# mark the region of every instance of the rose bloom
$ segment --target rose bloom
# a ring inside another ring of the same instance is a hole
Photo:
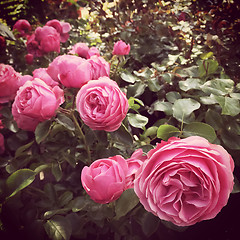
[[[68,40],[69,36],[68,32],[71,30],[71,26],[70,24],[66,22],[62,22],[61,20],[61,22],[56,19],[54,19],[49,21],[48,21],[45,26],[50,26],[56,29],[57,31],[60,35],[60,41],[64,43],[65,42]]]
[[[64,94],[63,90],[56,86],[52,88],[40,79],[36,78],[31,81],[27,81],[24,85],[20,87],[15,98],[14,102],[12,106],[12,114],[19,128],[29,131],[35,131],[36,126],[40,123],[55,116],[56,111],[60,105],[64,102]]]
[[[145,209],[162,219],[173,223],[180,226],[187,226],[192,225],[200,221],[214,218],[227,203],[230,194],[233,188],[233,175],[234,163],[232,158],[222,146],[211,144],[205,139],[197,136],[193,136],[185,139],[171,138],[167,143],[163,142],[157,145],[155,149],[149,151],[148,158],[143,164],[137,175],[134,185],[134,189]]]
[[[36,34],[32,34],[32,35],[28,37],[27,43],[27,47],[28,55],[31,55],[34,57],[32,58],[36,57],[40,57],[44,55],[44,54],[40,49],[40,43],[36,40],[35,35]],[[31,63],[31,59],[32,57],[30,56],[31,57],[27,57],[26,61],[29,60],[30,62],[28,63]]]
[[[96,80],[100,77],[104,77],[105,76],[109,77],[110,73],[110,65],[103,57],[99,57],[95,55],[92,55],[88,60],[88,61],[91,65],[91,78],[92,80]]]
[[[100,54],[97,48],[95,47],[93,47],[89,48],[86,43],[78,42],[80,43],[76,43],[69,52],[69,54],[74,54],[78,55],[78,56],[83,58],[88,59],[92,56],[95,55],[100,56]]]
[[[130,158],[126,159],[126,161],[128,165],[128,170],[126,178],[126,189],[135,187],[134,186],[134,184],[135,176],[137,172],[141,166],[143,162],[147,159],[147,156],[143,154],[143,150],[141,148],[136,150],[135,151],[131,156]]]
[[[127,98],[126,98],[125,94],[121,91],[116,82],[112,80],[107,77],[102,77],[97,80],[92,80],[82,87],[77,94],[76,99],[76,106],[81,118],[85,124],[89,126],[92,130],[104,130],[110,132],[117,130],[120,127],[121,123],[126,116],[129,107]]]
[[[37,68],[39,69],[35,69],[32,74],[33,74],[33,78],[40,78],[42,80],[48,85],[52,87],[59,85],[59,82],[52,79],[50,75],[47,72],[47,68]]]
[[[44,54],[51,52],[55,52],[54,51],[59,53],[60,51],[60,35],[55,28],[49,26],[46,26],[42,27],[37,27],[37,29],[35,31],[35,39],[39,44],[38,48]]]
[[[117,41],[114,45],[113,51],[112,54],[115,55],[128,55],[130,51],[130,45],[125,43],[124,41],[120,40],[121,41]]]
[[[124,158],[118,155],[113,157],[101,159],[94,161],[89,167],[85,166],[82,171],[81,175],[81,179],[82,185],[91,198],[95,202],[103,204],[111,202],[119,198],[124,190],[125,184],[125,179],[128,167],[126,162]]]
[[[5,149],[4,141],[4,137],[0,132],[0,154],[4,153]]]
[[[58,81],[59,81],[66,87],[80,88],[81,87],[90,80],[91,80],[91,64],[85,59],[72,55],[61,55],[54,59],[52,63],[50,63],[49,68],[48,66],[47,72],[52,78],[53,80]]]
[[[21,74],[15,71],[13,67],[9,65],[1,64],[0,65],[0,103],[5,103],[11,100],[13,100],[20,85],[20,82]]]
[[[17,33],[17,37],[24,37],[28,36],[28,32],[30,32],[32,28],[31,27],[30,23],[26,20],[25,19],[21,19],[19,20],[14,24],[13,29],[13,30],[17,30],[18,34]]]

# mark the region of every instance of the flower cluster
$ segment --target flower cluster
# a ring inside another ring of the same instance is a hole
[[[83,169],[81,178],[83,186],[86,191],[94,201],[101,203],[108,203],[120,197],[121,193],[128,188],[133,187],[136,193],[145,209],[162,219],[173,223],[180,226],[187,226],[192,225],[200,221],[210,219],[215,217],[227,203],[230,194],[233,188],[233,174],[234,164],[233,160],[226,150],[219,145],[211,144],[205,139],[201,137],[194,136],[183,139],[171,137],[167,143],[163,141],[147,153],[145,157],[140,149],[136,150],[130,158],[125,160],[120,156],[111,157],[107,159],[100,159],[94,162],[90,166]]]

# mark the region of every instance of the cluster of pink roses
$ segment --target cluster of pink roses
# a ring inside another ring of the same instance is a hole
[[[61,22],[55,19],[49,21],[42,27],[37,27],[34,33],[30,35],[31,27],[30,23],[26,20],[20,18],[13,27],[13,30],[17,31],[17,37],[23,37],[27,38],[27,49],[28,53],[25,57],[27,63],[31,64],[34,57],[40,57],[50,52],[60,52],[60,42],[65,42],[68,40],[69,36],[68,32],[71,30],[71,25],[65,22]]]
[[[76,107],[84,123],[94,130],[115,131],[120,127],[121,123],[126,116],[129,105],[125,94],[121,91],[116,82],[110,79],[110,64],[102,57],[96,48],[88,48],[85,43],[77,43],[67,55],[61,55],[57,57],[51,62],[47,68],[40,68],[33,70],[32,75],[26,75],[22,76],[18,73],[9,65],[0,64],[0,103],[8,102],[14,99],[12,106],[12,115],[19,128],[29,131],[34,131],[39,123],[51,118],[55,116],[57,110],[61,104],[65,101],[63,88],[80,88],[76,98]],[[85,58],[83,55],[83,47],[86,51]],[[83,57],[73,55],[77,53]],[[49,24],[57,23],[49,21]],[[63,33],[63,37],[67,38]]]
[[[187,226],[192,225],[200,221],[210,219],[215,217],[227,203],[230,194],[233,188],[233,174],[234,164],[233,160],[226,150],[219,145],[211,144],[205,139],[201,137],[194,136],[183,139],[171,137],[167,143],[163,141],[154,148],[148,152],[147,156],[143,156],[141,149],[137,150],[130,158],[125,160],[120,156],[116,156],[105,159],[100,159],[94,162],[88,167],[84,167],[82,171],[81,179],[83,187],[93,200],[99,203],[108,203],[119,198],[123,191],[129,188],[133,187],[136,193],[145,209],[162,219],[173,223],[180,226]]]

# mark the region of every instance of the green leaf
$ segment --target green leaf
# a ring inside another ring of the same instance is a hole
[[[233,91],[234,85],[234,81],[229,79],[213,79],[215,80],[210,80],[203,84],[201,88],[204,93],[211,95],[209,94],[220,95],[225,95]]]
[[[226,145],[228,148],[236,150],[240,150],[240,136],[235,134],[230,133],[230,132],[225,129],[223,129],[221,133],[221,138],[225,146]]]
[[[70,210],[71,209],[66,208],[62,208],[60,209],[56,209],[48,211],[44,213],[44,219],[49,219],[55,215],[60,214],[64,214]]]
[[[131,126],[132,124],[132,126],[137,128],[141,128],[143,129],[148,122],[148,118],[139,114],[128,113],[127,116],[128,116],[128,120]]]
[[[61,180],[62,176],[62,172],[61,165],[58,163],[52,163],[52,173],[54,176],[57,182]]]
[[[138,79],[136,77],[129,72],[127,71],[121,73],[121,78],[125,81],[129,83],[136,83],[134,82]]]
[[[150,137],[148,136],[153,137],[157,135],[157,133],[158,127],[156,126],[152,126],[150,127],[144,131],[144,132],[141,136],[145,138]]]
[[[69,221],[69,220],[62,216],[57,215],[48,220],[47,221],[44,225],[44,227],[50,239],[55,240],[69,240],[71,236],[72,231],[72,227],[70,222]]]
[[[130,146],[133,144],[133,140],[132,136],[126,127],[122,124],[121,124],[120,128],[115,131],[110,133],[112,138],[113,139],[118,142],[123,143]]]
[[[207,76],[211,74],[214,74],[218,68],[218,62],[216,60],[208,59],[209,60],[204,60],[200,61],[199,70],[199,74],[200,78],[205,77],[203,76]]]
[[[143,94],[147,85],[142,83],[143,82],[137,82],[133,85],[129,85],[127,89],[127,96],[128,98],[133,97],[137,97]]]
[[[65,191],[58,199],[58,206],[61,207],[62,207],[69,203],[73,198],[73,193],[70,191]]]
[[[193,112],[195,110],[199,109],[201,105],[200,104],[200,103],[195,100],[194,100],[190,98],[187,98],[183,99],[179,99],[174,102],[173,109],[173,117],[175,117],[178,121],[182,122],[182,121],[186,123],[190,122],[191,119],[188,119],[192,116],[190,116]]]
[[[35,141],[32,141],[18,148],[15,153],[15,158],[16,158],[23,154],[25,150],[26,150],[31,147],[34,142]]]
[[[172,103],[168,102],[165,102],[163,101],[158,100],[154,102],[151,106],[151,107],[153,110],[154,111],[161,111],[165,113],[167,115],[172,115],[172,105],[173,107]]]
[[[82,210],[87,204],[87,202],[85,198],[86,197],[80,196],[78,197],[77,197],[73,200],[70,202],[70,206],[71,206],[73,212],[78,212]]]
[[[225,115],[235,116],[239,114],[240,112],[240,107],[239,100],[237,99],[229,98],[231,97],[214,96],[214,97],[221,107],[222,109],[222,114]]]
[[[75,126],[72,120],[64,114],[63,113],[59,113],[57,116],[56,121],[62,125],[66,128],[71,131],[74,131],[75,130]]]
[[[150,212],[146,212],[143,216],[142,220],[142,224],[141,224],[143,232],[148,238],[155,232],[156,232],[159,226],[160,220],[157,216],[155,216],[151,213]]]
[[[210,109],[209,108],[205,114],[205,119],[206,123],[212,126],[215,130],[219,130],[220,128],[224,127],[224,125],[222,117],[219,113]]]
[[[158,78],[150,78],[148,81],[148,87],[150,90],[150,91],[154,92],[158,92],[162,87],[159,83]]]
[[[207,52],[209,53],[204,53],[200,55],[200,58],[204,60],[212,57],[213,56],[213,52]]]
[[[8,198],[12,197],[13,196],[21,190],[25,188],[31,184],[34,180],[37,173],[29,169],[20,169],[10,175],[7,179],[6,184],[9,195]]]
[[[36,141],[38,144],[45,140],[48,135],[50,132],[50,130],[52,122],[49,120],[47,120],[38,124],[35,130],[35,137]]]
[[[124,191],[118,200],[116,200],[115,211],[116,214],[115,219],[117,220],[124,216],[130,211],[139,203],[139,199],[135,193],[133,189],[126,189],[128,190]]]
[[[164,125],[159,126],[158,130],[157,131],[157,137],[164,140],[165,141],[167,141],[170,137],[179,135],[180,131],[179,129],[171,125],[164,124]]]
[[[206,139],[210,142],[213,143],[216,138],[217,137],[214,129],[209,125],[205,123],[199,122],[193,122],[184,126],[183,131],[182,133],[184,137],[195,136],[200,136]]]
[[[194,78],[188,78],[184,81],[179,81],[179,85],[180,89],[184,91],[188,91],[192,89],[200,89],[202,83],[200,79]]]
[[[12,32],[8,27],[9,26],[3,25],[5,24],[0,23],[0,35],[4,37],[8,38],[12,40],[16,40],[16,39]]]
[[[173,91],[172,92],[168,92],[166,95],[166,99],[171,103],[173,103],[177,100],[182,98],[180,94],[180,93]]]

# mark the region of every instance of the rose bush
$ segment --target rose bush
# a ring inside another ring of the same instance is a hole
[[[13,67],[9,65],[4,64],[0,64],[0,103],[5,103],[11,100],[13,100],[19,87],[20,87],[20,82],[21,74],[15,71]]]
[[[104,159],[100,159],[93,162],[89,167],[85,166],[82,171],[81,176],[81,180],[83,187],[93,200],[96,202],[103,204],[111,202],[119,198],[122,193],[125,189],[125,179],[127,174],[128,168],[127,164],[125,160],[122,156],[117,155],[117,156],[112,157]]]
[[[29,131],[34,131],[37,125],[41,122],[51,118],[51,117],[55,116],[57,108],[64,102],[64,95],[63,90],[56,86],[52,88],[40,79],[36,78],[31,81],[27,81],[24,85],[20,87],[18,91],[12,106],[12,114],[19,128]]]
[[[161,219],[172,222],[177,225],[182,226],[187,226],[192,225],[200,221],[210,219],[215,217],[227,203],[230,194],[233,188],[233,175],[234,163],[231,157],[225,149],[218,145],[210,144],[206,139],[196,136],[184,139],[172,138],[167,142],[162,142],[154,149],[148,153],[148,158],[143,164],[137,175],[134,185],[134,189],[145,209],[156,215]]]
[[[76,99],[76,107],[84,123],[94,130],[104,130],[110,132],[117,130],[120,126],[127,113],[129,105],[125,94],[121,91],[116,82],[112,80],[107,77],[101,77],[97,80],[92,80],[82,87],[77,94]]]

